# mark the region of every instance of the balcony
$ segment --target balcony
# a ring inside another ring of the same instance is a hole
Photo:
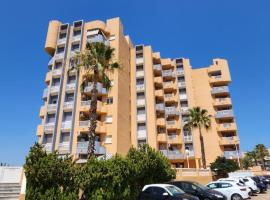
[[[142,57],[138,58],[136,58],[136,65],[139,65],[144,63],[144,58]]]
[[[176,89],[174,85],[173,81],[166,81],[168,82],[163,82],[163,87],[164,91],[171,91]]]
[[[87,154],[88,148],[88,146],[89,142],[87,141],[83,141],[85,142],[77,142],[77,148],[76,150],[77,154]],[[105,148],[101,146],[100,142],[96,141],[95,142],[95,154],[98,155],[102,155],[106,154],[106,150]]]
[[[176,69],[176,75],[179,76],[184,76],[184,70],[180,69],[182,70],[178,69]]]
[[[61,126],[61,130],[65,130],[68,131],[71,129],[72,125],[72,121],[65,121],[63,122],[62,122]]]
[[[235,145],[239,144],[239,138],[236,136],[232,136],[230,137],[221,137],[220,142],[219,140],[220,145]]]
[[[164,93],[163,90],[159,89],[161,90],[155,90],[155,96],[159,98],[163,98],[164,97]]]
[[[145,89],[144,84],[138,84],[140,85],[136,85],[136,91],[139,92],[146,90]]]
[[[143,130],[137,130],[137,139],[146,139],[147,137],[147,133],[146,129],[141,129]]]
[[[80,132],[84,132],[89,131],[90,124],[90,120],[84,120],[86,121],[81,121],[79,122]],[[96,126],[97,124],[96,131],[98,133],[106,133],[106,128],[105,124],[104,126],[102,122],[98,121],[97,122]]]
[[[145,122],[146,120],[146,114],[137,114],[137,122]]]
[[[224,151],[224,157],[228,159],[237,159],[241,157],[241,155],[236,151]]]
[[[157,126],[160,126],[165,127],[166,123],[165,119],[163,118],[158,118],[156,124],[157,122]]]
[[[69,154],[69,146],[70,148],[69,142],[62,142],[64,143],[59,143],[58,148],[59,155],[60,154]]]
[[[215,116],[217,119],[228,118],[233,118],[234,116],[233,111],[231,110],[220,110],[222,111],[217,111]]]
[[[54,95],[58,94],[59,90],[60,90],[60,86],[51,86],[50,89],[50,94]]]
[[[51,153],[52,151],[52,143],[45,143],[44,145],[43,143],[43,148],[47,153]]]
[[[44,107],[43,105],[40,109],[40,113],[39,114],[40,118],[44,118],[44,117],[46,113],[45,105]]]
[[[228,86],[221,86],[217,87],[213,87],[211,93],[214,94],[228,94],[229,93],[229,89]]]
[[[161,71],[162,67],[161,68],[161,64],[154,64],[153,67],[154,70],[157,71]]]
[[[71,93],[75,91],[76,85],[76,83],[69,83],[71,84],[67,84],[66,87],[66,91],[67,93]]]
[[[231,99],[229,98],[216,98],[213,103],[213,104],[215,107],[224,106],[231,106],[232,104]]]
[[[141,107],[144,106],[145,106],[145,99],[137,99],[137,106]]]
[[[81,40],[81,36],[82,36],[80,33],[79,35],[75,35],[75,37],[73,34],[72,38],[72,42],[77,42]]]
[[[53,132],[55,125],[55,123],[53,122],[49,122],[51,123],[46,123],[44,126],[44,132]]]
[[[50,113],[55,113],[57,108],[57,104],[48,104],[47,107],[47,112]]]
[[[173,144],[182,144],[182,141],[180,137],[178,136],[180,135],[174,134],[170,134],[172,135],[168,135],[168,143]]]
[[[178,82],[178,88],[186,88],[186,83],[184,82]]]
[[[101,83],[97,83],[96,88],[97,89],[99,94],[102,94],[103,92],[103,87]],[[91,93],[92,87],[93,89],[93,84],[89,84],[89,85],[85,87],[84,92],[87,93]]]
[[[162,143],[166,143],[167,141],[167,137],[166,133],[161,133],[157,134],[157,141]]]
[[[162,76],[165,77],[175,77],[174,72],[171,70],[163,70],[162,72]]]
[[[64,38],[58,39],[57,44],[58,45],[62,45],[66,44],[67,38],[66,37]]]
[[[211,84],[218,83],[229,83],[230,81],[231,80],[227,78],[227,79],[222,76],[223,75],[218,75],[216,76],[211,76],[209,80],[210,85]]]
[[[217,130],[220,132],[229,132],[236,131],[237,129],[236,123],[221,123],[223,124],[219,124],[217,127]]]
[[[56,53],[54,56],[54,60],[59,60],[63,59],[65,54],[63,53],[65,52],[60,52],[62,53]]]
[[[163,103],[158,103],[160,104],[156,104],[156,109],[157,111],[161,111],[161,112],[165,110],[165,107]]]
[[[171,151],[167,150],[160,150],[163,154],[163,155],[169,159],[170,160],[174,160],[183,159],[185,158],[184,154],[183,154],[178,150]]]
[[[166,121],[166,126],[167,130],[171,130],[180,129],[180,125],[176,120],[172,120],[170,121]]]
[[[43,93],[42,97],[43,99],[47,99],[48,93],[48,89],[47,88],[43,90]]]
[[[137,70],[136,72],[136,76],[137,78],[144,77],[144,70]]]
[[[181,107],[180,110],[181,114],[188,114],[189,112],[189,108],[187,107]]]
[[[45,81],[47,84],[48,86],[51,80],[52,72],[50,71],[48,71],[46,75]]]
[[[187,94],[179,94],[179,99],[182,100],[187,100],[188,99]]]
[[[184,136],[184,142],[187,143],[192,143],[193,141],[192,136],[190,135],[186,136]]]
[[[75,102],[72,101],[68,102],[64,102],[63,110],[64,109],[66,111],[72,111],[74,103]]]
[[[169,103],[170,101],[170,103],[177,102],[178,102],[177,96],[173,95],[175,94],[170,93],[163,95],[165,96],[164,100],[166,100],[164,101]]]
[[[165,114],[168,115],[179,115],[179,113],[176,109],[176,107],[172,107],[174,106],[170,107],[165,107]]]
[[[104,43],[105,45],[109,45],[109,41],[105,39],[103,35],[99,34],[96,35],[91,37],[89,37],[87,38],[87,42],[92,43],[99,42],[100,43]]]

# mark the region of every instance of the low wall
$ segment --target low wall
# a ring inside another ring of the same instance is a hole
[[[23,168],[21,167],[13,167],[5,166],[1,166],[0,169],[0,183],[21,183],[23,171]]]
[[[194,181],[205,185],[206,184],[214,180],[213,179],[212,173],[210,169],[204,169],[186,168],[176,168],[176,179],[174,180],[181,180]]]

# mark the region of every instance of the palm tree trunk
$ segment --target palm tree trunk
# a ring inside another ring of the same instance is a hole
[[[91,96],[90,113],[90,123],[89,132],[88,139],[89,137],[88,150],[88,158],[89,158],[95,155],[95,142],[96,132],[95,134],[97,119],[97,97],[98,93],[97,88],[97,83],[95,80],[93,83],[93,87],[91,91]]]
[[[199,131],[200,137],[199,135],[200,139],[201,150],[202,164],[204,169],[206,169],[206,163],[205,152],[204,141],[201,130],[201,128],[199,125],[198,129],[199,127]]]

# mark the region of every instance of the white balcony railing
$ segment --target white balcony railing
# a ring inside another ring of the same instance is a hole
[[[86,127],[90,126],[90,120],[86,120],[84,121],[80,121],[79,124],[80,127],[83,127],[88,126]]]
[[[176,72],[177,76],[180,76],[184,75],[184,70],[180,69],[177,69]]]
[[[220,118],[233,117],[234,115],[232,110],[220,110],[222,111],[217,111],[216,116],[216,118]]]
[[[146,139],[147,132],[146,129],[144,130],[137,130],[137,138],[140,139]]]
[[[55,112],[57,108],[57,104],[48,104],[47,108],[47,112]]]
[[[67,130],[71,129],[72,122],[70,121],[64,121],[66,122],[62,122],[61,129],[63,129]]]
[[[136,58],[136,64],[138,65],[139,64],[143,64],[144,62],[144,61],[143,57],[139,57],[141,58]]]
[[[229,92],[229,90],[228,86],[221,86],[217,87],[213,87],[211,92],[212,94],[227,93]]]
[[[144,106],[145,104],[145,99],[137,99],[137,106]]]
[[[186,83],[184,82],[178,82],[178,88],[185,88],[186,87]]]
[[[187,94],[179,94],[179,99],[182,100],[187,100]]]
[[[185,157],[184,153],[183,155],[179,150],[172,150],[174,151],[166,150],[160,150],[163,154],[165,156],[169,159],[171,160],[180,159],[184,159]]]
[[[76,83],[70,83],[66,85],[66,91],[75,91],[76,85]]]
[[[163,70],[162,72],[162,76],[165,77],[173,76],[171,77],[175,76],[174,75],[172,70]]]
[[[72,101],[68,102],[64,102],[64,104],[63,108],[65,109],[69,109],[69,110],[73,109],[74,102]]]
[[[50,92],[51,94],[54,93],[58,93],[60,88],[59,86],[51,86],[50,88]]]
[[[144,70],[137,70],[136,73],[136,77],[144,77]]]
[[[44,125],[44,129],[45,133],[47,131],[53,131],[55,126],[55,123],[53,122],[49,122],[51,123],[47,123]]]
[[[137,121],[139,122],[146,121],[146,114],[137,114]]]
[[[164,111],[165,107],[163,103],[158,103],[160,104],[156,104],[156,110],[160,111]]]
[[[69,153],[69,146],[70,148],[69,142],[61,142],[63,143],[59,143],[58,148],[59,153],[61,154],[65,154]]]
[[[86,101],[81,101],[81,106],[90,106],[91,102],[90,100]]]
[[[224,157],[228,159],[236,159],[241,157],[238,151],[224,151]]]
[[[80,154],[87,154],[88,146],[89,142],[88,141],[85,141],[81,142],[77,142],[77,153]],[[102,145],[101,147],[101,143],[97,141],[95,141],[95,154],[102,155],[106,154],[106,150]]]
[[[161,69],[161,64],[157,64],[153,65],[154,70],[160,71]]]
[[[52,152],[52,143],[47,143],[43,144],[43,147],[45,151],[49,153],[50,152]]]
[[[145,87],[144,88],[144,84],[138,84],[140,85],[136,85],[136,90],[139,91],[144,91]]]
[[[48,94],[48,89],[46,87],[43,91],[43,93],[42,98],[45,99],[47,98]]]
[[[60,52],[62,53],[57,53],[54,55],[54,59],[57,60],[65,58],[64,57],[64,52]]]
[[[166,115],[179,115],[179,113],[176,109],[176,107],[165,107],[165,111]]]
[[[184,142],[192,142],[193,141],[192,136],[184,136]]]
[[[57,43],[58,45],[65,44],[67,40],[66,38],[60,38],[62,39],[58,39]]]

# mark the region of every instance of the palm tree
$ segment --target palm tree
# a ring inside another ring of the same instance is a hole
[[[254,162],[257,167],[258,163],[258,159],[257,161],[258,157],[255,151],[250,151],[246,153],[246,157],[247,156],[253,159],[251,160],[254,161]]]
[[[270,155],[269,154],[269,153],[266,147],[262,144],[257,144],[255,147],[255,152],[257,156],[261,161],[262,163],[263,169],[265,169],[265,157]]]
[[[97,117],[97,101],[98,95],[97,84],[100,83],[107,89],[111,89],[111,82],[109,78],[106,73],[120,67],[119,66],[118,62],[114,62],[113,59],[114,53],[114,49],[107,45],[102,42],[93,42],[91,43],[87,43],[85,50],[75,56],[73,62],[73,66],[71,69],[75,68],[78,70],[82,69],[84,72],[82,76],[81,92],[84,96],[84,90],[90,83],[92,87],[90,92],[91,96],[91,101],[89,110],[90,116],[89,115],[90,120],[90,124],[88,137],[89,141],[88,148],[88,158],[94,156],[95,148],[96,129]]]
[[[208,129],[211,125],[210,115],[208,115],[208,111],[206,109],[202,109],[199,107],[195,107],[191,109],[190,108],[188,112],[189,117],[185,125],[185,127],[190,128],[188,129],[197,128],[199,129],[200,144],[201,146],[201,152],[202,162],[203,168],[206,168],[206,163],[205,152],[204,141],[202,133],[202,128]]]

